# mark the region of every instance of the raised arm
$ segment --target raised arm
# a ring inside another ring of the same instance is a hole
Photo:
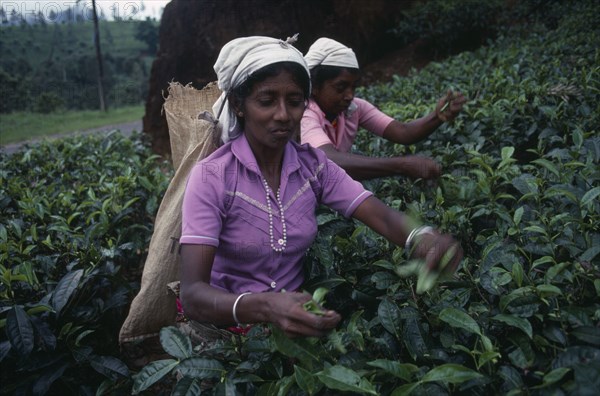
[[[405,246],[406,240],[413,228],[408,219],[404,214],[389,207],[375,197],[371,196],[361,203],[353,213],[353,217],[362,222],[378,233],[397,245],[401,246]],[[431,269],[437,268],[442,257],[446,251],[452,247],[456,247],[456,253],[447,266],[444,272],[449,273],[453,273],[462,259],[463,253],[459,243],[451,236],[440,233],[436,230],[432,228],[431,233],[422,234],[414,242],[415,249],[412,257],[425,259],[427,266]]]
[[[401,144],[414,144],[424,139],[432,133],[444,122],[452,121],[461,111],[466,99],[461,92],[456,92],[448,91],[446,95],[438,100],[435,111],[425,116],[409,122],[405,123],[394,120],[387,126],[383,134],[383,137],[393,142]]]
[[[328,158],[344,169],[350,176],[356,180],[363,180],[394,175],[400,175],[407,176],[414,179],[418,178],[429,179],[439,178],[441,171],[441,166],[435,161],[427,157],[415,155],[411,155],[395,157],[369,157],[351,153],[340,152],[331,143],[318,147],[325,152]]]

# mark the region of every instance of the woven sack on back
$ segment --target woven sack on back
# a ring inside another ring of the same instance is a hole
[[[160,205],[154,224],[154,229],[143,271],[140,290],[132,302],[128,315],[120,331],[119,341],[122,346],[127,343],[134,343],[157,336],[162,327],[174,325],[177,313],[175,295],[168,291],[167,284],[179,280],[179,271],[178,242],[181,235],[181,208],[188,175],[195,164],[215,150],[218,145],[219,134],[215,130],[215,123],[198,117],[202,114],[212,114],[212,106],[221,93],[214,81],[201,90],[196,90],[189,84],[185,86],[172,81],[163,108],[166,115],[169,131],[174,174]]]

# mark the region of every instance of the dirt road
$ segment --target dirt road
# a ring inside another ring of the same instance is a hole
[[[105,126],[82,131],[77,131],[61,134],[46,136],[30,140],[0,146],[0,150],[8,154],[12,154],[19,150],[24,145],[33,145],[45,139],[55,139],[77,134],[85,135],[95,133],[107,133],[114,130],[118,130],[126,136],[128,136],[134,131],[142,132],[142,120],[138,120],[132,122]]]

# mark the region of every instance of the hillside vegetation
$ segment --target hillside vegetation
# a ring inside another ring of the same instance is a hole
[[[174,384],[173,394],[313,395],[595,395],[600,393],[600,138],[600,5],[594,0],[544,2],[544,16],[539,22],[500,31],[497,38],[478,50],[460,54],[384,84],[362,88],[356,95],[369,99],[401,121],[427,114],[435,100],[450,87],[462,90],[470,99],[462,115],[414,147],[389,144],[362,131],[354,149],[373,156],[419,152],[436,158],[444,165],[444,175],[437,185],[391,177],[368,182],[367,187],[388,204],[458,237],[466,254],[456,274],[422,295],[416,293],[416,278],[407,275],[405,252],[356,221],[348,220],[324,208],[318,211],[319,234],[305,261],[309,277],[304,287],[308,293],[326,286],[325,307],[339,311],[344,318],[336,330],[322,339],[289,339],[276,329],[254,326],[247,336],[237,336],[201,351],[174,326],[162,329],[160,341],[169,358],[157,361],[134,373],[124,364],[115,340],[129,303],[139,287],[140,271],[152,231],[152,220],[171,174],[170,166],[156,160],[139,134],[129,141],[118,134],[62,140],[0,158],[0,353],[2,394],[156,394],[160,382]]]
[[[98,67],[94,42],[93,24],[90,20],[61,24],[43,24],[2,27],[0,38],[0,112],[32,111],[45,113],[62,109],[99,109],[98,88]],[[150,69],[156,50],[158,22],[149,20],[143,21],[130,20],[110,21],[101,20],[99,25],[106,96],[109,107],[119,107],[125,105],[139,105],[145,100]]]

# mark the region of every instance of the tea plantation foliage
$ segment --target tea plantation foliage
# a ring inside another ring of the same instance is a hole
[[[169,179],[168,167],[163,171],[158,160],[138,136],[130,140],[118,133],[106,136],[70,138],[41,144],[10,156],[0,153],[0,327],[1,394],[94,394],[102,381],[127,381],[130,374],[124,363],[119,360],[118,333],[132,296],[139,288],[140,270],[152,232],[153,219]]]
[[[70,17],[64,17],[66,23],[46,23],[43,16],[34,24],[24,24],[0,27],[0,49],[2,53],[0,60],[0,113],[27,111],[45,113],[67,110],[98,109],[98,68],[94,40],[94,24],[89,20],[80,20],[81,14],[71,11]],[[109,109],[143,103],[147,94],[151,65],[156,53],[158,22],[151,20],[140,21],[134,20],[109,21],[101,19],[99,27],[100,40],[103,59],[103,87]],[[14,1],[0,4],[8,9],[23,7],[25,13],[30,15],[25,8],[41,8],[45,11],[75,3],[76,1],[32,3],[28,6],[23,2]],[[87,2],[86,9],[91,11],[91,2]]]
[[[409,76],[359,90],[357,95],[371,100],[399,120],[413,119],[432,110],[430,105],[450,87],[461,90],[471,99],[460,118],[442,127],[426,141],[411,147],[392,145],[361,132],[356,150],[378,156],[416,152],[437,158],[444,165],[444,175],[437,185],[388,177],[366,183],[383,201],[457,236],[465,250],[465,258],[455,276],[422,295],[415,294],[415,279],[401,276],[405,253],[357,222],[348,221],[324,208],[318,209],[319,236],[306,258],[308,292],[322,286],[330,289],[324,306],[340,311],[345,320],[325,339],[288,339],[276,330],[255,326],[246,337],[235,336],[204,351],[192,345],[189,338],[171,326],[160,331],[163,347],[172,358],[157,361],[132,374],[119,359],[115,337],[132,291],[129,274],[140,264],[151,232],[151,222],[168,177],[140,144],[115,137],[63,141],[1,159],[0,178],[0,244],[3,342],[1,352],[3,392],[9,393],[18,385],[40,394],[49,389],[69,394],[146,393],[159,380],[171,379],[174,394],[202,394],[331,395],[342,393],[380,395],[432,394],[593,395],[600,393],[600,133],[600,8],[595,1],[567,2],[555,11],[555,26],[540,24],[509,30],[485,47],[435,63]]]

